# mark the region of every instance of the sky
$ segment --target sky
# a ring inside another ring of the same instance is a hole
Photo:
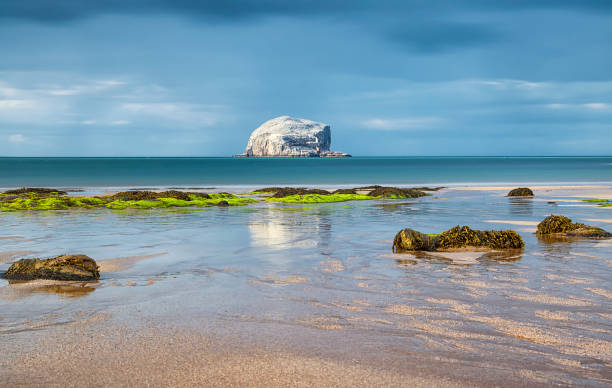
[[[374,0],[328,1],[244,0],[230,1],[144,0],[2,0],[0,7],[0,156],[226,156],[243,152],[251,132],[265,121],[284,114],[331,124],[333,150],[364,156],[400,155],[612,155],[612,0],[412,0],[392,1]]]

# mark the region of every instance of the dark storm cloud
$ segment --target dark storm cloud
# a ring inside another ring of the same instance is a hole
[[[470,0],[458,2],[454,0],[433,0],[425,2],[417,0],[391,1],[357,0],[344,1],[340,0],[311,1],[297,0],[292,1],[282,0],[204,0],[199,1],[187,0],[87,0],[3,0],[0,6],[0,18],[12,18],[32,20],[40,22],[61,22],[107,14],[144,14],[164,12],[193,16],[226,19],[242,19],[263,16],[285,15],[290,16],[304,16],[322,14],[330,14],[361,13],[367,15],[372,10],[389,12],[395,15],[408,15],[417,10],[428,10],[434,15],[451,11],[499,10],[544,9],[570,9],[592,11],[612,11],[612,2],[608,0],[508,0],[493,1],[487,0]]]
[[[412,25],[394,30],[386,36],[393,41],[401,45],[416,51],[424,53],[430,53],[444,51],[456,48],[464,48],[474,46],[480,46],[485,44],[492,43],[502,38],[502,35],[492,28],[478,25],[463,24],[457,23],[448,23],[432,22],[419,25]]]

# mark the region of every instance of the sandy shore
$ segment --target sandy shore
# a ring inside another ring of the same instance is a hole
[[[192,386],[231,387],[354,387],[358,386],[415,387],[459,387],[463,384],[444,379],[394,371],[362,364],[357,360],[340,361],[313,355],[298,355],[288,350],[246,346],[231,340],[214,340],[201,333],[181,330],[144,328],[137,331],[120,327],[101,326],[87,321],[85,325],[78,324],[50,332],[35,345],[39,349],[23,357],[12,359],[0,358],[0,367],[9,367],[0,374],[0,386],[115,387],[165,386],[178,387]]]

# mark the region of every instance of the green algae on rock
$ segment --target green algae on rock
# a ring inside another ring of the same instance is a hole
[[[53,194],[40,196],[30,191],[24,192],[18,195],[6,195],[0,196],[0,211],[41,210],[84,209],[95,208],[126,209],[130,208],[139,209],[182,207],[198,207],[215,206],[222,202],[230,206],[240,206],[258,201],[248,198],[243,198],[227,193],[219,193],[211,194],[170,190],[162,192],[142,191],[128,191],[106,196],[92,197],[66,196],[53,192]]]
[[[417,251],[421,250],[432,251],[436,249],[436,236],[421,233],[412,229],[406,228],[397,233],[393,242],[393,250],[398,252],[401,251]]]
[[[533,197],[534,195],[533,191],[531,189],[524,187],[520,187],[518,188],[513,189],[506,195],[509,197]]]
[[[611,207],[612,205],[612,201],[607,199],[603,199],[594,198],[590,199],[586,199],[582,200],[583,202],[594,203],[599,205],[599,207]]]
[[[455,226],[455,227],[443,232],[439,234],[424,234],[408,228],[397,233],[393,242],[393,252],[414,251],[445,251],[458,249],[465,250],[475,250],[520,249],[524,247],[524,243],[519,234],[511,230],[505,230],[501,231],[489,230],[482,231],[472,229],[467,226]]]
[[[314,203],[325,203],[342,202],[356,200],[368,200],[375,199],[375,197],[371,197],[363,194],[296,194],[279,198],[274,196],[265,199],[266,202],[285,203],[305,204]]]
[[[375,185],[363,187],[343,189],[338,189],[333,192],[320,189],[295,188],[289,187],[269,187],[256,190],[252,193],[260,194],[264,193],[273,194],[264,201],[272,202],[299,203],[319,203],[340,202],[354,200],[379,199],[394,199],[417,198],[430,195],[421,190],[391,187],[387,187]]]
[[[21,187],[23,188],[5,191],[1,194],[10,195],[25,195],[29,194],[40,195],[63,195],[67,192],[56,189],[46,188],[39,188]]]
[[[12,264],[7,271],[2,276],[7,279],[16,280],[28,280],[41,279],[64,280],[70,281],[79,280],[96,280],[100,277],[97,263],[87,255],[63,255],[48,259],[22,259]]]
[[[612,237],[612,234],[600,228],[580,223],[574,223],[568,217],[555,215],[550,215],[538,224],[536,234],[541,237],[551,235],[573,237],[596,238],[605,238]]]

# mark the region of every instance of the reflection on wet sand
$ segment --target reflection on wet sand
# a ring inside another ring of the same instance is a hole
[[[78,298],[88,295],[96,289],[98,284],[97,282],[73,282],[65,281],[43,280],[25,281],[9,280],[8,285],[0,288],[0,298],[6,300],[17,300],[29,297],[36,294],[55,294],[61,297],[68,298]]]
[[[258,247],[264,247],[278,250],[292,248],[324,248],[329,245],[331,233],[331,223],[329,217],[330,211],[323,208],[311,208],[304,212],[299,211],[299,207],[280,205],[276,207],[271,207],[252,214],[248,227],[251,234],[251,245]],[[291,211],[292,208],[300,212]]]

